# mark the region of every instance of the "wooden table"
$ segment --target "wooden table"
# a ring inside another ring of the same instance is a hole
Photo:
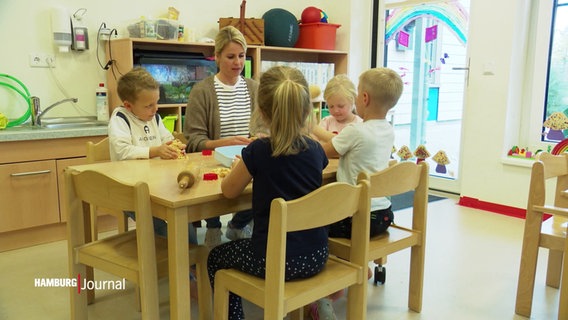
[[[120,161],[99,163],[68,167],[76,171],[94,170],[126,183],[133,184],[141,180],[148,184],[152,203],[152,214],[167,221],[168,235],[170,303],[170,319],[190,319],[190,305],[188,239],[188,222],[199,221],[204,219],[251,208],[252,198],[252,185],[248,186],[240,196],[234,199],[228,199],[223,196],[221,190],[221,179],[210,181],[202,180],[203,173],[222,166],[211,156],[204,156],[200,153],[188,154],[186,159],[174,160],[161,160],[157,159]],[[194,185],[190,189],[180,190],[177,184],[177,174],[187,167],[189,163],[198,165],[200,174]],[[323,173],[324,184],[334,181],[338,161],[332,159]]]

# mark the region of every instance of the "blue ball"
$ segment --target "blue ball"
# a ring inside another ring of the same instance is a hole
[[[270,46],[294,47],[298,39],[299,33],[299,28],[297,19],[293,14],[286,10],[278,8],[268,10],[262,17],[264,20],[264,29],[265,45]]]

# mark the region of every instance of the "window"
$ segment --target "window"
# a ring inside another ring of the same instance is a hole
[[[568,0],[556,0],[553,5],[552,10],[547,72],[546,91],[545,96],[542,141],[556,142],[564,139],[568,134],[568,38]]]
[[[550,80],[549,71],[557,78],[562,73],[557,71],[559,67],[558,63],[551,61],[553,52],[558,50],[558,43],[563,44],[566,51],[568,47],[568,0],[543,0],[530,2],[530,19],[528,27],[526,66],[524,77],[524,89],[521,94],[522,105],[518,138],[511,138],[520,146],[525,147],[534,152],[539,150],[550,151],[557,144],[558,140],[549,139],[546,134],[551,130],[543,126],[544,121],[560,108],[547,108],[548,103],[554,100],[558,101],[558,96],[548,100],[549,91],[553,96],[559,82]],[[564,59],[568,58],[564,52]],[[566,98],[568,92],[564,92]],[[561,32],[558,27],[563,28]],[[563,110],[567,108],[567,103]]]

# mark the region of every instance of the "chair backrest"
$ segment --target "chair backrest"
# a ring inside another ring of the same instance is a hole
[[[394,163],[384,170],[370,174],[365,172],[360,173],[357,181],[366,180],[370,181],[371,189],[370,193],[372,197],[386,197],[405,193],[410,191],[414,191],[414,210],[421,210],[427,207],[428,189],[428,165],[422,161],[418,164],[407,161]]]
[[[96,143],[89,141],[87,143],[87,151],[86,155],[88,163],[92,163],[106,161],[110,161],[109,138],[107,137]]]
[[[543,151],[539,156],[538,160],[534,162],[532,167],[528,199],[528,206],[534,205],[541,206],[545,204],[546,200],[546,180],[556,178],[556,183],[553,206],[559,207],[568,208],[568,197],[562,194],[564,191],[568,189],[568,154],[554,155]]]
[[[287,201],[281,198],[275,199],[271,203],[266,262],[266,295],[272,299],[283,296],[283,287],[285,267],[286,241],[286,233],[325,226],[351,216],[353,220],[352,238],[353,246],[357,250],[351,250],[350,261],[357,265],[366,266],[368,262],[367,256],[369,233],[369,224],[368,213],[370,209],[368,181],[363,181],[355,186],[346,183],[336,182],[328,184],[298,199]]]
[[[134,185],[129,185],[122,183],[96,171],[87,170],[82,172],[72,171],[69,173],[71,178],[66,182],[69,182],[69,192],[74,192],[77,198],[83,202],[83,211],[90,205],[124,211],[131,211],[135,212],[137,218],[136,223],[136,230],[138,241],[138,248],[139,258],[148,272],[156,272],[156,263],[155,250],[146,250],[155,247],[155,241],[154,237],[150,198],[148,185],[144,182],[139,182]],[[79,214],[76,212],[70,212],[70,214]]]
[[[187,140],[185,136],[182,132],[173,131],[172,134],[176,140],[177,139],[180,140],[182,143],[187,144],[188,141]]]

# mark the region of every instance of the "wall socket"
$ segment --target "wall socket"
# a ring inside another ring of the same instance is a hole
[[[29,56],[29,63],[30,67],[43,67],[47,68],[51,66],[52,68],[55,67],[55,57],[53,54],[43,53],[31,53]]]

